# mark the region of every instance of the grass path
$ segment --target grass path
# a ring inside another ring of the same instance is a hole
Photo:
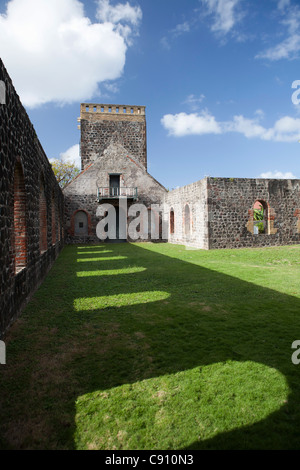
[[[97,246],[66,246],[48,276],[6,338],[7,350],[7,366],[0,366],[0,448],[20,449],[205,449],[300,448],[300,367],[291,363],[291,343],[300,337],[300,246],[260,249],[201,251],[187,250],[183,247],[166,244],[101,244]]]

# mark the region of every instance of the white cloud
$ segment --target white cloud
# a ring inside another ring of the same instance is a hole
[[[175,36],[179,36],[185,33],[190,31],[190,26],[188,22],[186,20],[186,22],[176,25],[176,27],[170,32]]]
[[[233,28],[235,24],[239,21],[240,17],[237,12],[236,8],[240,2],[240,0],[202,0],[202,3],[206,5],[208,10],[208,13],[214,15],[214,21],[211,27],[212,31],[217,33],[226,34]]]
[[[297,177],[291,172],[285,172],[285,173],[275,170],[277,171],[270,171],[262,173],[258,176],[258,178],[275,179],[296,179]]]
[[[292,59],[298,56],[300,49],[300,8],[296,6],[288,8],[291,2],[283,0],[278,3],[278,9],[282,11],[283,17],[281,23],[286,29],[286,35],[285,39],[276,45],[269,48],[257,54],[256,58],[263,59],[267,59],[271,61],[275,61],[283,59]]]
[[[35,107],[48,102],[55,102],[61,104],[88,100],[99,92],[98,85],[102,82],[119,78],[123,73],[130,36],[134,34],[141,17],[141,9],[130,7],[129,3],[121,4],[111,7],[108,0],[98,2],[97,18],[103,18],[103,22],[93,23],[84,13],[84,5],[78,0],[9,0],[6,12],[0,15],[0,33],[1,55],[24,105],[30,107]]]
[[[242,115],[234,116],[231,121],[218,122],[215,117],[205,110],[200,113],[190,113],[192,114],[180,113],[175,115],[167,114],[161,119],[161,123],[171,136],[180,137],[191,135],[218,134],[224,134],[233,132],[241,134],[248,138],[258,138],[265,141],[286,142],[298,142],[300,138],[300,119],[287,116],[278,119],[271,128],[265,128],[260,122],[263,116],[263,112],[257,109],[255,118],[247,118]]]
[[[278,3],[278,9],[282,10],[286,8],[288,6],[290,6],[290,0],[279,0]]]
[[[138,6],[132,7],[128,2],[125,4],[118,4],[115,6],[111,6],[109,0],[98,0],[98,7],[97,11],[96,16],[101,22],[110,22],[114,24],[117,24],[121,22],[127,22],[133,25],[138,26],[142,18],[142,9]]]
[[[164,116],[161,121],[162,125],[169,131],[169,135],[172,135],[178,137],[189,135],[218,134],[220,134],[222,131],[219,124],[215,120],[215,118],[206,111],[204,111],[200,114],[194,113],[191,114],[181,113],[174,115],[169,114]]]
[[[266,129],[260,125],[258,119],[250,119],[240,115],[234,117],[232,121],[222,123],[222,128],[224,132],[235,132],[243,134],[246,138],[252,138],[256,137],[261,138],[265,135]]]
[[[161,38],[161,41],[160,41],[162,45],[166,50],[170,50],[172,48],[171,47],[170,43],[176,38],[186,33],[190,32],[190,26],[189,22],[185,21],[184,23],[178,24],[177,23],[176,27],[168,31],[168,35]]]
[[[190,106],[191,110],[196,111],[199,107],[199,106],[205,98],[205,96],[206,95],[202,94],[198,97],[193,94],[190,94],[183,103],[184,104],[186,104]]]
[[[80,148],[79,144],[75,144],[77,145],[74,145],[64,152],[61,153],[60,156],[61,161],[64,163],[68,162],[69,163],[75,163],[76,167],[80,168],[81,170],[81,165]]]

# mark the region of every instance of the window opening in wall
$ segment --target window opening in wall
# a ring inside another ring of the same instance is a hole
[[[52,244],[55,245],[56,243],[56,231],[57,223],[56,216],[56,212],[55,199],[53,194],[52,199]]]
[[[175,210],[171,209],[170,214],[170,233],[173,234],[174,234],[174,211]]]
[[[39,209],[39,214],[40,236],[40,251],[41,253],[47,250],[47,206],[45,194],[44,184],[41,181],[40,188]]]
[[[17,273],[25,267],[27,262],[27,245],[26,222],[26,198],[25,183],[24,176],[21,164],[17,163],[15,168],[14,177],[14,248],[15,273]]]
[[[253,233],[256,235],[268,233],[268,207],[265,201],[257,200],[254,205],[253,208]]]
[[[85,211],[78,211],[75,215],[75,235],[88,235],[88,217]]]
[[[120,194],[120,175],[109,175],[109,186],[110,196],[119,196]]]

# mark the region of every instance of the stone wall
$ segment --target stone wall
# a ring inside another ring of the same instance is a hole
[[[63,244],[64,232],[63,195],[57,183],[50,164],[37,137],[32,124],[14,88],[11,80],[1,60],[0,61],[0,79],[5,85],[5,104],[0,104],[0,215],[1,219],[0,236],[0,337],[2,337],[40,283],[58,255]]]
[[[118,143],[122,145],[133,158],[139,162],[147,169],[146,121],[145,116],[145,107],[113,105],[89,104],[85,103],[81,105],[80,121],[81,135],[81,142],[80,146],[82,165],[82,171],[92,162],[101,156],[111,143]]]
[[[152,204],[156,204],[160,205],[167,190],[151,176],[146,170],[144,165],[134,159],[120,143],[111,143],[107,149],[92,163],[81,172],[79,176],[64,189],[65,203],[65,217],[66,223],[67,243],[99,243],[96,233],[96,226],[101,219],[96,215],[98,207],[102,204],[108,204],[119,206],[120,202],[119,198],[113,199],[106,197],[99,202],[97,198],[97,194],[98,188],[109,187],[109,174],[120,174],[120,189],[122,194],[122,188],[136,189],[137,198],[128,198],[127,203],[127,209],[133,204],[142,204],[150,209]],[[88,229],[85,235],[76,235],[74,229],[74,219],[78,211],[86,212],[88,223]],[[127,222],[129,225],[132,219],[128,217]]]
[[[208,222],[207,189],[207,182],[206,178],[195,183],[178,188],[167,193],[164,198],[164,220],[169,226],[169,243],[182,244],[188,246],[203,249],[208,249]]]
[[[300,180],[255,179],[229,178],[208,178],[207,182],[209,215],[209,248],[232,248],[288,245],[300,243]],[[265,233],[254,234],[254,223],[253,216],[255,201],[260,201],[265,209]]]

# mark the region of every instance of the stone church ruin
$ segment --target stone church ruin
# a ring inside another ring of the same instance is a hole
[[[147,170],[147,148],[145,107],[86,103],[81,104],[79,121],[81,132],[80,144],[82,171],[62,192],[56,180],[50,164],[4,65],[0,59],[1,100],[0,105],[0,209],[1,213],[0,244],[1,269],[0,274],[0,338],[2,337],[46,275],[65,243],[100,243],[96,227],[106,215],[105,205],[113,206],[116,216],[116,241],[159,241],[186,245],[198,249],[207,249],[276,246],[300,243],[300,180],[229,178],[219,178],[207,177],[189,185],[168,192]],[[138,225],[138,238],[132,238],[128,230],[124,231],[119,224],[120,220],[128,228],[138,214],[137,206],[145,209],[147,216]]]

